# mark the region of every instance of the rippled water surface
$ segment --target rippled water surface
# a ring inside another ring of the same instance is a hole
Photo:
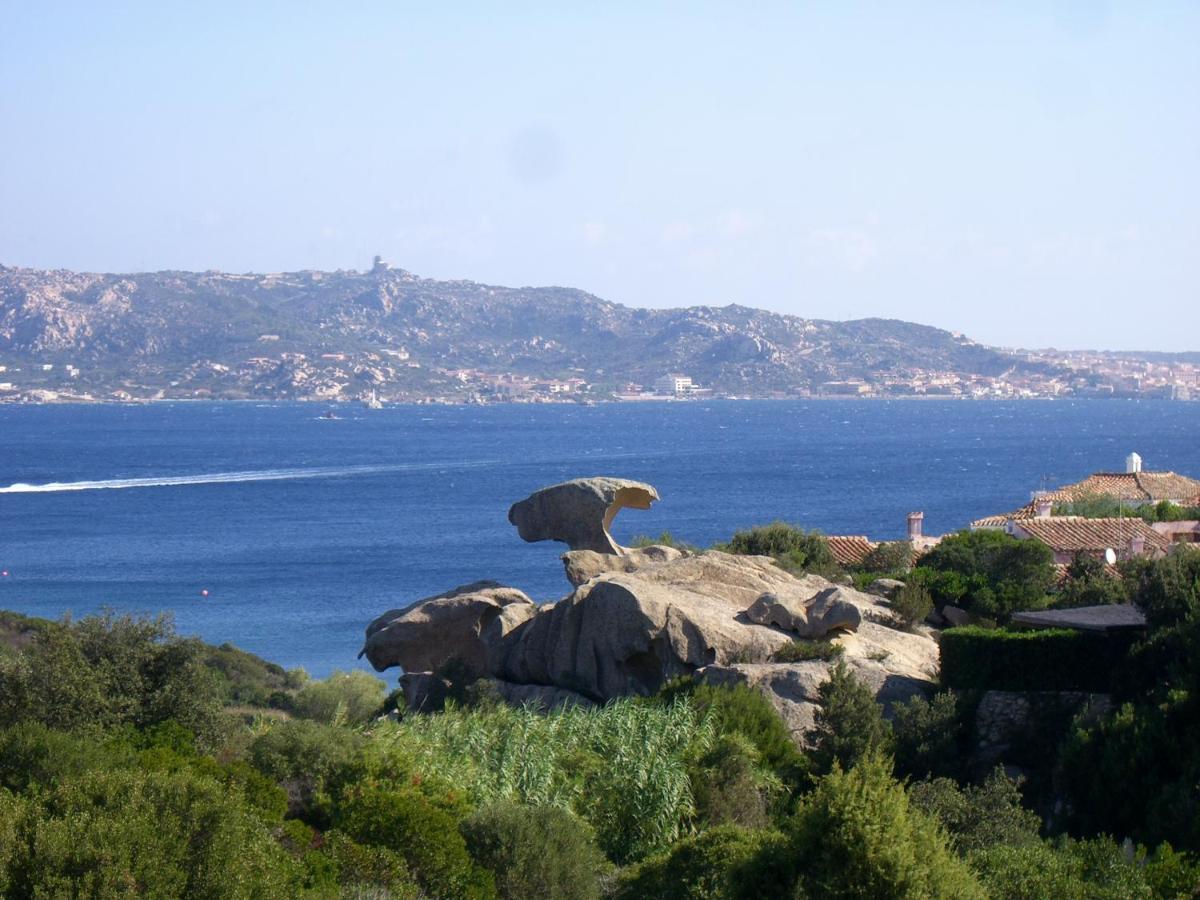
[[[540,486],[583,475],[606,474],[646,480],[658,487],[663,500],[650,511],[625,510],[614,525],[618,540],[668,530],[692,543],[707,544],[749,525],[781,518],[834,533],[900,538],[908,511],[923,510],[928,534],[962,528],[971,518],[1014,509],[1042,485],[1056,486],[1098,470],[1120,470],[1130,449],[1141,453],[1148,467],[1200,476],[1200,405],[1159,402],[730,401],[726,402],[573,406],[409,407],[347,410],[339,420],[323,420],[314,405],[160,404],[146,406],[0,407],[0,571],[0,607],[48,617],[99,610],[173,611],[179,629],[215,642],[230,641],[288,666],[303,666],[318,675],[354,665],[365,624],[381,611],[467,581],[492,577],[546,600],[566,593],[556,544],[525,545],[505,519],[508,506]]]

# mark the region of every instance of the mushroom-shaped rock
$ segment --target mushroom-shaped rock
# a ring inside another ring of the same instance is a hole
[[[525,594],[516,589],[485,581],[462,586],[440,595],[420,600],[404,609],[392,610],[379,617],[368,626],[366,640],[362,653],[378,672],[397,664],[410,673],[435,671],[454,658],[460,660],[471,674],[482,675],[487,671],[491,643],[500,641],[508,631],[535,615],[537,607]]]
[[[528,542],[555,540],[565,542],[571,550],[590,550],[602,554],[623,555],[624,551],[612,538],[608,529],[617,512],[624,507],[647,509],[659,496],[655,488],[647,484],[625,479],[605,477],[594,477],[574,480],[541,489],[511,507],[508,516],[510,523],[517,527],[520,537]]]

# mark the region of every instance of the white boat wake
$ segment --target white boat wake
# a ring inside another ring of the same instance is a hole
[[[0,494],[36,493],[164,487],[326,478],[340,478],[424,468],[458,468],[463,464],[398,464],[394,465],[370,465],[261,470],[213,473],[192,475],[45,483],[41,484],[16,483],[0,488]],[[476,465],[487,463],[470,463]]]

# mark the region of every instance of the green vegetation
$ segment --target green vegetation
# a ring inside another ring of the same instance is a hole
[[[974,532],[966,531],[947,537],[922,558],[910,576],[928,589],[937,608],[952,604],[980,617],[1005,622],[1013,612],[1044,607],[1049,603],[1048,594],[1055,580],[1052,552],[1043,544],[1032,540],[1020,540],[996,530],[983,530]]]
[[[803,638],[795,640],[775,651],[772,659],[777,662],[798,662],[810,660],[820,660],[827,661],[835,658],[845,652],[843,647],[828,640]]]
[[[736,532],[729,542],[716,548],[735,554],[768,556],[774,558],[781,567],[792,572],[809,572],[829,577],[840,574],[840,568],[833,556],[826,539],[820,532],[804,530],[777,520],[769,525],[755,526],[747,530]]]
[[[910,580],[898,592],[890,604],[892,608],[899,618],[902,625],[910,630],[926,619],[934,609],[932,596],[928,588],[919,580]]]
[[[1069,502],[1054,504],[1053,514],[1057,516],[1080,516],[1090,518],[1140,518],[1149,523],[1200,520],[1200,507],[1187,507],[1178,505],[1166,500],[1153,504],[1132,505],[1113,496],[1104,494],[1093,494]]]
[[[1128,650],[1129,638],[1065,629],[1015,631],[966,626],[945,630],[940,638],[941,678],[945,686],[957,689],[988,689],[1018,691],[1080,691],[1107,692],[1113,684],[1113,675]]]
[[[696,552],[700,549],[694,545],[676,538],[670,531],[664,530],[659,536],[655,537],[644,535],[635,535],[630,542],[630,546],[634,548],[643,548],[653,546],[665,546],[689,552]]]
[[[652,697],[546,712],[503,706],[469,683],[436,714],[380,718],[385,687],[361,671],[314,682],[227,646],[216,648],[175,636],[168,621],[109,616],[53,623],[0,615],[0,896],[339,898],[670,898],[716,900],[783,897],[1187,897],[1200,892],[1200,793],[1200,553],[1184,553],[1127,570],[1127,587],[1153,623],[1144,641],[1108,661],[1121,701],[1110,716],[1067,719],[1008,756],[1030,774],[1022,783],[972,764],[975,690],[947,691],[894,704],[890,721],[851,667],[821,641],[795,652],[832,663],[806,750],[801,750],[766,696],[746,686],[720,687],[681,677]],[[1049,680],[1064,666],[1091,672],[1099,667],[1061,637],[972,628],[942,634],[951,667],[982,689],[1027,667]],[[1004,664],[978,662],[986,651]]]

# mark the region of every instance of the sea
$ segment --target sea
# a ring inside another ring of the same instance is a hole
[[[1140,452],[1147,468],[1200,476],[1200,405],[1162,401],[847,401],[824,400],[462,406],[338,407],[338,419],[322,418],[325,407],[316,404],[160,403],[141,405],[0,405],[0,573],[0,607],[42,617],[81,616],[103,610],[172,615],[179,633],[230,643],[318,677],[357,666],[365,626],[381,612],[477,579],[491,579],[520,588],[541,602],[567,594],[557,543],[525,544],[507,520],[508,506],[541,487],[580,476],[609,475],[650,482],[662,496],[650,511],[623,510],[612,528],[619,542],[664,533],[704,547],[740,529],[780,519],[833,534],[864,534],[876,539],[901,538],[909,511],[923,511],[926,534],[941,534],[1027,503],[1032,491],[1075,481],[1094,471],[1122,471],[1127,453]]]

